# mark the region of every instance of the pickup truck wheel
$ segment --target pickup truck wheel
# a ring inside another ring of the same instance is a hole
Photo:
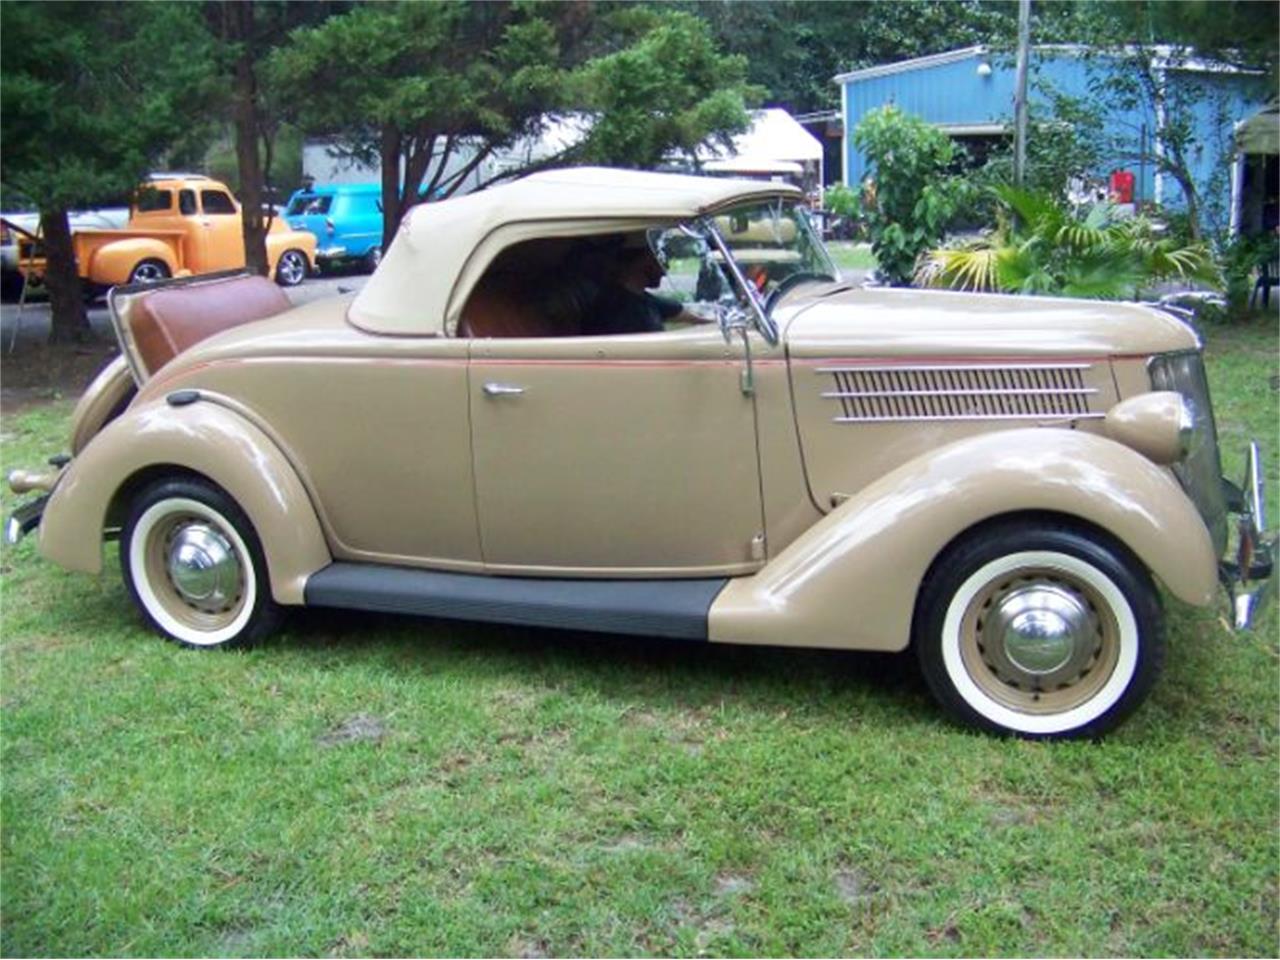
[[[282,619],[282,610],[272,599],[261,545],[247,517],[223,491],[202,480],[182,478],[158,481],[144,488],[133,500],[121,537],[121,562],[126,586],[151,627],[180,645],[207,648],[250,645],[275,631]]]
[[[920,594],[914,641],[924,676],[936,699],[959,721],[987,731],[1050,739],[1098,736],[1115,727],[1145,698],[1159,673],[1165,651],[1159,598],[1147,571],[1120,545],[1070,528],[1044,524],[1017,523],[986,529],[952,547],[934,565]]]
[[[382,256],[382,250],[381,246],[375,246],[370,248],[363,259],[364,269],[369,273],[373,273],[377,268],[380,263]]]
[[[152,259],[142,261],[135,266],[128,277],[128,284],[145,284],[158,282],[167,279],[171,276],[169,269],[163,261]]]
[[[276,267],[276,282],[282,287],[292,287],[301,283],[308,274],[308,262],[305,254],[297,250],[288,250],[281,254]]]

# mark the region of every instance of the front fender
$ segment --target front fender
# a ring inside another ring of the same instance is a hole
[[[97,573],[102,569],[102,535],[113,499],[139,473],[168,466],[200,474],[223,488],[247,514],[262,544],[275,600],[287,604],[301,604],[306,578],[332,561],[309,495],[286,457],[264,433],[237,413],[208,400],[176,408],[159,399],[130,409],[102,429],[67,467],[46,507],[39,530],[39,553],[68,569]]]
[[[1194,506],[1169,473],[1122,444],[1094,435],[1058,429],[1021,429],[988,434],[956,442],[904,464],[849,499],[798,538],[755,575],[731,581],[710,608],[709,639],[729,642],[899,651],[908,645],[916,596],[931,563],[954,538],[985,519],[1021,512],[1050,512],[1080,519],[1106,530],[1122,542],[1182,601],[1208,606],[1216,592],[1217,566],[1210,535]]]

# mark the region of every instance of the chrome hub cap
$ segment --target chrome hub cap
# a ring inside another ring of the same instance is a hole
[[[293,285],[301,281],[305,274],[305,265],[300,256],[292,252],[288,252],[282,256],[279,266],[278,271],[288,285]]]
[[[166,571],[173,589],[184,602],[199,611],[211,614],[222,613],[234,607],[240,598],[243,577],[239,560],[232,544],[212,525],[201,522],[192,522],[175,528],[166,548]]]
[[[1034,676],[1048,676],[1061,670],[1086,643],[1089,635],[1089,613],[1084,604],[1061,588],[1050,585],[1021,587],[1004,597],[986,623],[987,632],[1002,650],[1005,657],[1014,667]]]
[[[1118,656],[1118,637],[1115,619],[1089,584],[1052,570],[1028,570],[993,580],[973,598],[962,622],[961,652],[969,675],[991,698],[1012,708],[1034,713],[1067,710],[1091,697],[1107,680]]]

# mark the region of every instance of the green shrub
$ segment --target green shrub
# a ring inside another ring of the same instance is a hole
[[[1095,204],[1083,218],[1073,215],[1063,202],[1046,193],[1003,186],[991,190],[999,204],[996,229],[976,241],[934,250],[917,270],[916,279],[920,284],[968,290],[1113,299],[1135,298],[1156,283],[1167,279],[1196,280],[1218,285],[1222,277],[1207,245],[1186,243],[1162,233],[1151,220],[1143,216],[1119,217],[1113,204]]]
[[[938,243],[957,208],[964,185],[946,172],[955,158],[953,143],[945,134],[916,117],[906,114],[892,104],[866,113],[852,135],[855,145],[866,154],[871,182],[863,206],[864,217],[882,278],[894,285],[905,285],[911,281],[918,257]]]

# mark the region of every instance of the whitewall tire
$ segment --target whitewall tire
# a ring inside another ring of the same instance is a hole
[[[274,631],[281,619],[281,610],[272,599],[261,547],[247,517],[222,490],[198,478],[174,478],[150,484],[134,498],[121,537],[121,561],[126,586],[150,627],[182,645],[205,648],[232,647],[250,644]]]
[[[925,678],[938,701],[961,722],[984,729],[1034,738],[1094,737],[1116,726],[1148,694],[1163,660],[1163,636],[1158,597],[1148,574],[1127,550],[1104,534],[1052,524],[1021,521],[982,527],[943,553],[926,579],[917,608],[914,642]]]

